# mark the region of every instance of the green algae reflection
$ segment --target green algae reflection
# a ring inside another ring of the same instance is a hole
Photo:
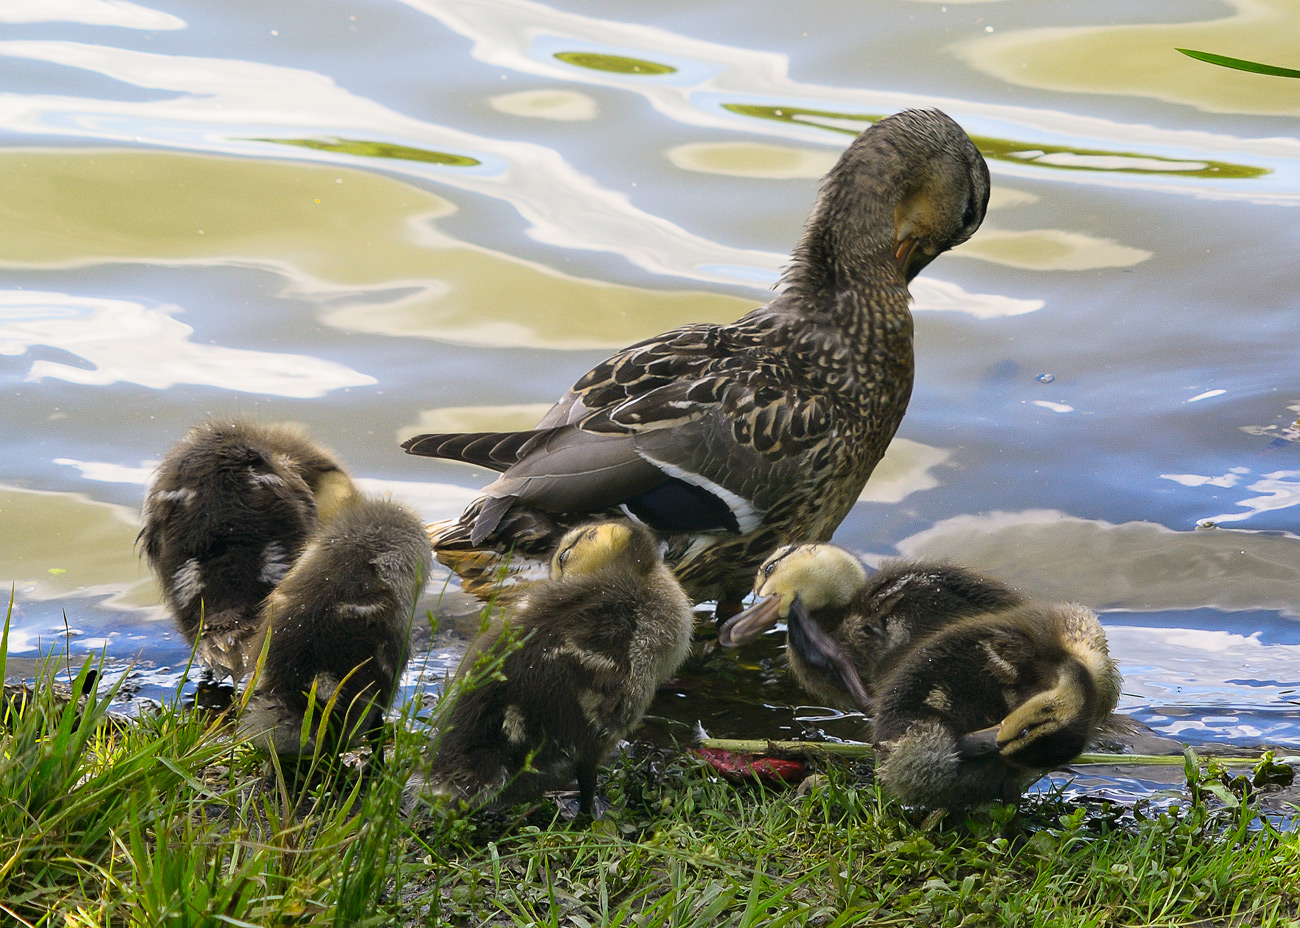
[[[615,73],[654,76],[675,73],[677,69],[671,66],[646,60],[612,55],[583,52],[555,52],[555,58],[568,64],[588,69]]]
[[[1270,169],[1219,161],[1178,159],[1144,154],[1048,145],[1033,145],[1002,139],[973,135],[972,139],[985,157],[991,160],[1012,162],[1062,170],[1241,179],[1258,177],[1268,173]],[[884,116],[847,113],[784,106],[780,107],[743,104],[724,104],[723,108],[738,115],[817,127],[849,135],[855,135]]]
[[[317,139],[286,139],[264,138],[258,141],[302,147],[314,150],[335,152],[354,156],[403,160],[438,164],[459,167],[473,167],[482,164],[479,160],[471,157],[384,142],[350,139],[321,140]]]

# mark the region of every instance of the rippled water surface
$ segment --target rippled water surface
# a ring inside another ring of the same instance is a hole
[[[584,3],[483,0],[229,4],[14,0],[0,7],[0,572],[16,589],[10,655],[18,661],[69,643],[73,654],[103,649],[146,697],[171,692],[187,654],[133,548],[143,485],[160,454],[200,417],[225,412],[304,424],[373,488],[391,491],[431,519],[453,516],[487,477],[468,467],[404,456],[396,444],[417,430],[524,427],[607,350],[687,321],[730,320],[765,300],[813,200],[817,179],[869,121],[907,106],[940,106],[967,128],[989,160],[995,187],[987,223],[972,241],[934,263],[915,284],[918,368],[915,395],[895,445],[836,539],[868,557],[943,556],[999,575],[1038,595],[1083,601],[1100,611],[1126,679],[1122,706],[1163,733],[1193,742],[1300,743],[1299,353],[1300,82],[1229,72],[1177,55],[1178,45],[1292,65],[1300,15],[1288,0],[1101,2]],[[774,642],[742,655],[703,654],[655,709],[681,730],[700,720],[716,735],[784,735],[824,724],[780,671]],[[408,680],[414,690],[453,667],[473,620],[447,621]]]

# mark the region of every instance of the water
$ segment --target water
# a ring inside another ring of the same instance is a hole
[[[1195,743],[1300,743],[1300,539],[1292,532],[1300,493],[1297,254],[1300,249],[1300,82],[1227,72],[1176,54],[1177,45],[1289,64],[1300,16],[1287,1],[1045,5],[1037,3],[623,3],[614,8],[520,0],[230,5],[15,1],[0,10],[0,574],[15,585],[11,655],[24,668],[40,651],[104,652],[141,697],[167,698],[188,655],[133,549],[142,484],[161,453],[200,417],[225,412],[301,423],[377,490],[389,490],[431,519],[453,516],[488,476],[465,466],[405,457],[396,444],[416,431],[524,426],[608,350],[686,321],[729,320],[765,300],[812,202],[817,178],[868,119],[910,106],[941,106],[976,137],[996,184],[988,219],[974,240],[931,265],[916,284],[917,389],[895,446],[836,539],[867,557],[944,555],[1048,597],[1079,600],[1100,610],[1125,678],[1122,707],[1163,733]],[[716,736],[855,735],[856,721],[819,716],[780,670],[775,639],[746,654],[716,655],[707,643],[652,725],[687,736],[698,719]],[[475,619],[447,619],[408,676],[408,695],[453,668]]]

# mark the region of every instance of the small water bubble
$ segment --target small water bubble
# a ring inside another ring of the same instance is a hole
[[[1038,382],[1046,384],[1054,382],[1055,376],[1049,373],[1041,373],[1035,378]]]
[[[1217,528],[1217,524],[1214,520],[1206,519],[1198,522],[1196,528],[1202,530],[1207,530]]]

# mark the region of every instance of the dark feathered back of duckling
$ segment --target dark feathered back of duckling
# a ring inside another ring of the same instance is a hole
[[[139,541],[184,635],[192,645],[197,637],[201,618],[211,630],[223,625],[252,627],[258,606],[291,565],[317,524],[317,509],[311,489],[300,473],[287,465],[274,443],[285,436],[276,430],[235,421],[212,421],[196,427],[168,451],[146,495]]]
[[[910,726],[921,721],[935,721],[956,737],[1000,724],[1009,712],[1036,692],[1053,688],[1063,672],[1090,678],[1067,643],[1058,609],[1031,603],[992,615],[965,619],[921,642],[894,672],[883,679],[876,691],[875,739],[887,742],[905,733]],[[1095,720],[1089,720],[1082,726],[1065,729],[1036,752],[1051,763],[1067,760],[1079,753]]]
[[[315,538],[263,607],[261,619],[272,635],[258,682],[258,693],[270,696],[301,718],[308,705],[308,695],[315,681],[318,699],[323,705],[337,686],[336,713],[347,713],[339,731],[349,731],[368,712],[365,728],[375,728],[392,699],[397,681],[405,666],[414,604],[428,577],[432,556],[422,524],[412,512],[387,500],[363,499],[351,503]]]

